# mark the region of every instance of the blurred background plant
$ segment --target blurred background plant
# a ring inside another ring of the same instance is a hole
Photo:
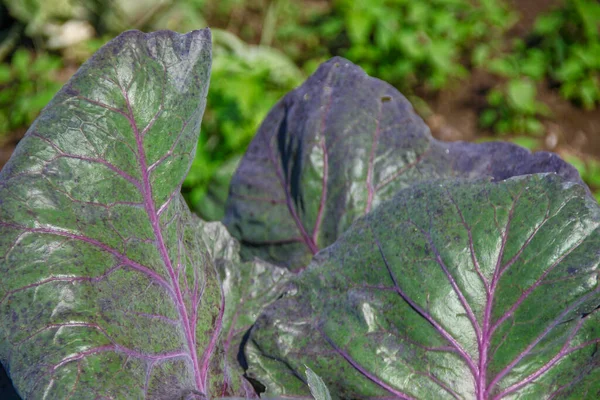
[[[566,2],[564,7],[541,16],[537,19],[533,29],[529,49],[533,46],[537,46],[543,54],[543,64],[547,77],[552,80],[553,84],[559,87],[560,93],[563,97],[574,102],[587,109],[594,109],[600,100],[600,84],[599,80],[600,62],[600,3],[596,0],[573,0]],[[525,53],[528,48],[522,48],[521,54]]]
[[[488,103],[488,107],[480,114],[480,122],[483,128],[490,128],[495,132],[502,135],[510,133],[517,133],[537,135],[543,133],[544,127],[538,118],[542,116],[548,116],[550,113],[549,108],[543,103],[536,99],[537,90],[535,85],[531,80],[516,78],[509,81],[504,85],[499,88],[494,88],[487,94],[486,99]]]
[[[600,161],[596,158],[584,155],[569,154],[565,156],[565,160],[573,165],[579,172],[584,181],[589,185],[597,200],[600,201]]]
[[[31,124],[43,108],[52,98],[62,85],[58,80],[58,73],[62,65],[61,59],[57,56],[41,52],[36,54],[20,47],[12,56],[10,63],[0,64],[0,132],[4,133],[23,129]]]
[[[155,30],[170,29],[182,32],[207,26],[213,27],[214,55],[211,86],[197,154],[182,190],[193,209],[205,219],[221,219],[231,175],[264,116],[280,97],[301,83],[320,63],[334,55],[344,56],[364,68],[368,73],[392,83],[410,99],[438,138],[449,140],[489,140],[498,135],[534,150],[555,150],[575,164],[593,190],[600,191],[600,109],[600,5],[597,0],[359,0],[151,0],[129,1],[107,0],[0,0],[0,165],[4,163],[20,137],[45,104],[85,59],[112,37],[127,29]]]
[[[468,77],[468,61],[472,53],[481,52],[481,46],[490,46],[500,41],[503,34],[517,21],[517,14],[499,0],[428,0],[424,1],[402,0],[391,0],[375,2],[368,0],[334,0],[330,16],[321,27],[324,38],[337,45],[338,52],[362,66],[369,73],[393,84],[404,91],[410,91],[421,84],[427,90],[434,91],[442,89],[451,79]]]

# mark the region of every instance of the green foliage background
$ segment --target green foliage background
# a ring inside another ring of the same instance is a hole
[[[516,141],[531,148],[537,148],[545,128],[543,121],[552,118],[549,108],[539,99],[538,88],[547,83],[563,97],[584,109],[595,109],[600,102],[600,4],[594,0],[564,0],[558,8],[538,16],[531,30],[525,37],[509,40],[508,33],[521,17],[506,0],[385,0],[374,2],[367,0],[181,0],[142,0],[134,2],[112,0],[1,0],[0,14],[0,141],[13,139],[22,133],[77,66],[109,39],[128,29],[156,30],[170,29],[182,32],[207,26],[213,27],[214,53],[211,87],[197,155],[183,189],[186,198],[194,210],[207,220],[221,219],[231,175],[262,119],[279,98],[302,82],[320,63],[334,55],[341,55],[360,65],[370,74],[392,83],[413,101],[418,111],[426,112],[427,106],[422,97],[435,94],[453,84],[468,80],[477,69],[499,77],[499,84],[487,93],[479,114],[480,130],[494,134],[522,134]],[[570,156],[593,189],[600,189],[600,170],[596,161]]]

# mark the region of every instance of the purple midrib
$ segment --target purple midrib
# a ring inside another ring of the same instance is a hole
[[[143,139],[135,121],[134,116],[128,96],[127,92],[122,89],[128,111],[127,118],[135,136],[138,153],[138,160],[141,171],[142,181],[142,194],[144,201],[144,206],[152,226],[157,242],[157,246],[162,259],[172,283],[172,288],[175,295],[177,309],[181,319],[182,326],[186,340],[192,364],[195,381],[198,390],[204,394],[207,382],[203,378],[202,369],[199,364],[196,349],[195,329],[191,326],[190,321],[178,280],[167,250],[160,226],[159,218],[154,203],[145,152],[143,145]]]
[[[487,292],[486,304],[484,312],[481,344],[479,348],[479,375],[477,383],[477,391],[478,399],[483,400],[487,397],[488,391],[494,387],[487,387],[487,376],[488,354],[491,341],[492,313],[495,291],[497,287],[500,269],[509,232],[510,224],[512,220],[515,208],[518,198],[513,203],[508,215],[507,222],[503,235],[500,249],[494,272],[490,286]]]
[[[307,232],[300,218],[297,213],[292,201],[290,193],[287,186],[285,178],[277,163],[270,144],[267,144],[269,151],[269,157],[275,169],[279,182],[283,189],[286,199],[286,205],[293,220],[301,235],[303,241],[310,250],[312,254],[316,254],[318,251],[318,247],[313,241],[311,236]]]
[[[321,116],[320,125],[320,134],[321,138],[319,145],[323,152],[323,172],[321,197],[314,226],[311,234],[308,233],[292,201],[289,186],[275,158],[271,144],[267,141],[267,146],[269,150],[269,157],[285,195],[285,203],[292,218],[300,234],[303,242],[314,256],[320,249],[317,243],[324,215],[327,198],[327,190],[329,169],[327,148],[325,138],[326,118],[330,111],[333,95],[333,90],[331,88],[326,106]],[[327,87],[332,75],[329,75],[324,87]],[[286,114],[283,118],[287,118]]]
[[[478,400],[486,400],[490,398],[492,391],[501,380],[548,334],[554,329],[563,318],[590,295],[584,297],[561,313],[536,339],[501,371],[492,378],[487,376],[487,369],[490,356],[489,352],[493,335],[497,328],[513,314],[518,306],[540,285],[545,277],[565,258],[583,243],[584,238],[578,241],[547,268],[537,280],[525,290],[515,303],[496,321],[492,322],[492,312],[495,294],[501,277],[508,268],[513,265],[540,229],[551,217],[547,212],[542,221],[525,241],[518,252],[503,266],[502,262],[505,248],[514,214],[515,207],[522,193],[521,191],[515,199],[509,212],[505,229],[503,234],[501,246],[491,282],[487,286],[487,297],[482,330],[482,337],[480,347],[479,378],[477,382],[477,392]],[[498,400],[532,382],[552,367],[557,362],[572,351],[570,343],[583,323],[583,318],[566,341],[560,351],[546,364],[528,376],[507,388],[495,396],[493,400]]]
[[[355,369],[361,374],[374,383],[383,389],[390,393],[394,395],[398,398],[402,400],[416,400],[415,398],[394,388],[376,376],[372,374],[357,362],[345,351],[337,346],[337,344],[320,328],[316,328],[322,336],[337,353],[347,362]]]
[[[503,265],[504,254],[515,209],[521,195],[520,192],[513,201],[502,235],[502,242],[491,281],[489,283],[480,273],[479,275],[487,290],[487,296],[482,325],[480,326],[460,290],[440,256],[427,232],[419,228],[434,249],[436,261],[442,268],[454,290],[461,301],[477,334],[479,347],[479,361],[477,366],[470,364],[470,368],[475,382],[476,398],[479,400],[500,399],[531,383],[550,369],[566,356],[588,345],[600,343],[600,339],[596,339],[577,346],[572,346],[573,339],[583,324],[583,319],[575,326],[559,352],[553,356],[551,360],[522,379],[495,394],[492,392],[506,375],[511,372],[518,363],[571,312],[586,301],[600,293],[600,288],[581,298],[564,311],[532,342],[500,372],[491,377],[487,376],[487,372],[490,354],[489,353],[493,334],[500,324],[506,320],[507,316],[502,317],[494,322],[492,316],[494,298],[500,279],[505,271],[514,264],[523,251],[530,243],[536,234],[549,219],[557,215],[557,212],[552,215],[547,214],[526,240],[516,255]],[[435,327],[438,332],[455,346],[458,353],[463,355],[469,365],[470,358],[446,331],[402,292],[395,277],[391,271],[378,239],[374,235],[374,239],[395,287],[384,289],[397,291],[410,305]],[[556,266],[584,242],[585,238],[581,238],[556,259],[507,311],[508,315],[512,314],[528,295],[539,286],[547,275],[554,270]],[[471,255],[474,264],[478,269],[478,264],[468,226],[457,204],[451,199],[469,233]],[[340,349],[335,350],[355,368],[364,373],[348,355]],[[328,342],[335,348],[336,347],[329,338]],[[369,379],[373,380],[371,376],[364,375]]]
[[[425,310],[421,307],[402,290],[383,250],[382,246],[378,238],[374,235],[374,240],[387,271],[394,285],[394,291],[415,310],[418,314],[432,325],[440,334],[457,352],[468,366],[474,377],[479,375],[475,364],[471,357],[455,338],[447,331]]]

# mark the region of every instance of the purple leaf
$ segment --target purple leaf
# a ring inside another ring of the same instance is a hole
[[[307,265],[315,253],[331,244],[357,219],[400,190],[421,181],[457,177],[473,179],[486,177],[499,181],[513,176],[542,172],[555,172],[574,182],[581,182],[576,170],[553,154],[545,152],[532,154],[523,148],[508,143],[443,143],[432,138],[427,127],[406,99],[389,84],[366,75],[360,68],[341,58],[334,58],[321,66],[302,86],[285,96],[272,110],[263,123],[232,179],[226,212],[225,223],[232,234],[242,242],[244,258],[259,257],[295,271]]]

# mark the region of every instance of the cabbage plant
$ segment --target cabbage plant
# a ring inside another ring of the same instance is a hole
[[[286,95],[267,116],[232,179],[224,222],[206,223],[190,212],[179,191],[195,153],[209,82],[211,55],[209,30],[188,33],[127,31],[100,49],[61,90],[33,124],[0,175],[0,359],[22,399],[113,399],[302,398],[498,399],[507,398],[596,399],[600,394],[599,208],[574,168],[549,152],[533,153],[508,143],[446,143],[435,140],[405,98],[387,83],[367,76],[360,68],[339,57],[326,62],[300,87]]]

